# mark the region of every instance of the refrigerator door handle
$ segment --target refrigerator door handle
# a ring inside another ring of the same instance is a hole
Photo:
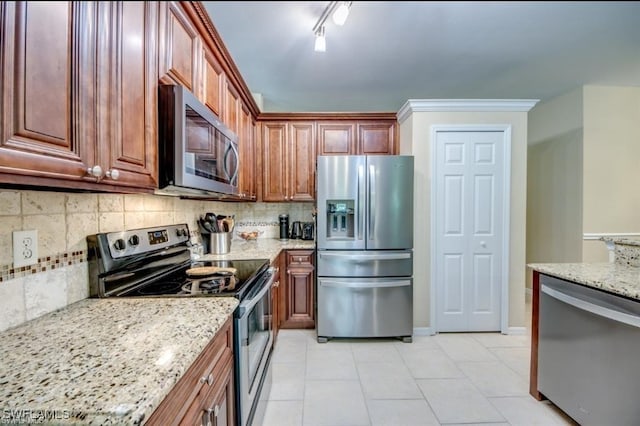
[[[411,281],[407,280],[379,281],[360,281],[362,282],[355,281],[339,280],[335,280],[319,279],[320,286],[326,287],[349,288],[379,288],[383,287],[387,288],[392,287],[402,287],[411,286]]]
[[[320,251],[317,255],[321,258],[343,258],[350,261],[360,261],[383,260],[392,260],[411,259],[411,253],[403,253],[367,254],[354,255],[350,254],[345,255],[345,253],[333,253]]]
[[[365,191],[362,187],[366,182],[364,178],[364,171],[363,166],[358,166],[358,173],[357,192],[356,196],[357,200],[357,211],[358,217],[356,225],[357,240],[363,240],[364,214],[364,203],[362,199],[365,193]]]
[[[370,241],[374,239],[375,219],[375,207],[376,192],[375,171],[375,167],[371,164],[369,167],[369,204],[368,208],[369,218],[369,228],[368,233]]]

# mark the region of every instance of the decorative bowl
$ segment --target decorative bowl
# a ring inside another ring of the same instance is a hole
[[[255,240],[265,231],[256,230],[252,230],[254,231],[249,231],[237,232],[237,235],[241,238],[247,241],[251,240]]]

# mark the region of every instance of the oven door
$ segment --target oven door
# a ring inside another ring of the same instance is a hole
[[[273,268],[270,268],[257,285],[261,288],[253,296],[242,301],[235,312],[235,321],[236,378],[238,418],[241,426],[249,425],[253,416],[261,392],[268,392],[269,388],[262,389],[268,369],[268,365],[273,344],[271,292],[274,277]]]

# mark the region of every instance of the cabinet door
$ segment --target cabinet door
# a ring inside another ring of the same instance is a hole
[[[395,122],[375,122],[371,123],[358,123],[357,155],[391,155],[396,154],[396,126]]]
[[[317,139],[318,147],[318,155],[352,155],[356,153],[356,149],[354,137],[356,126],[355,122],[318,122],[318,135]]]
[[[239,95],[237,91],[229,81],[225,81],[225,105],[223,121],[231,131],[233,131],[237,136],[239,133],[239,122],[241,103]]]
[[[292,201],[313,201],[315,198],[315,162],[316,156],[314,130],[314,122],[294,122],[289,124],[288,160],[289,181],[288,188],[289,190],[288,199]]]
[[[287,193],[286,154],[287,123],[281,122],[262,123],[261,141],[262,155],[262,197],[263,201],[286,201]]]
[[[253,121],[249,110],[243,105],[241,109],[240,120],[239,146],[240,168],[239,184],[241,197],[248,200],[256,200],[255,170],[256,166],[255,155],[254,127],[255,125]]]
[[[200,97],[203,103],[211,109],[218,118],[222,119],[224,110],[223,105],[225,84],[225,75],[220,64],[210,49],[205,46],[203,52],[203,64],[202,93]]]
[[[2,68],[0,134],[0,181],[12,183],[36,183],[32,179],[43,179],[40,183],[71,187],[70,181],[96,182],[94,178],[86,174],[87,167],[95,162],[95,133],[96,107],[94,86],[95,76],[95,43],[96,7],[94,2],[1,2],[0,7],[0,64]],[[46,178],[55,178],[50,183]]]
[[[98,164],[108,172],[104,179],[104,183],[153,189],[157,186],[157,62],[158,2],[100,2],[100,21],[99,34],[106,35],[100,38],[98,54],[98,104],[108,106],[98,111]]]
[[[160,60],[160,81],[167,84],[179,84],[185,87],[196,95],[199,90],[197,86],[200,62],[200,56],[202,51],[200,38],[197,30],[180,5],[181,2],[159,2],[161,7],[160,14],[160,26],[159,50]]]
[[[315,328],[315,302],[314,267],[312,261],[313,255],[313,251],[305,250],[289,250],[287,253],[287,277],[285,289],[285,306],[284,319],[280,328],[297,328],[302,329]]]

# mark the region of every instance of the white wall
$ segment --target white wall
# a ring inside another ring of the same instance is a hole
[[[402,153],[415,155],[415,161],[414,264],[414,327],[430,327],[430,272],[431,241],[430,228],[431,215],[430,196],[431,176],[430,163],[431,125],[466,125],[470,124],[489,125],[510,125],[512,134],[511,149],[511,191],[509,260],[509,327],[523,327],[525,323],[525,247],[526,222],[527,112],[498,111],[462,112],[414,112],[406,119],[400,118],[400,148]]]
[[[583,239],[584,234],[629,234],[640,233],[640,192],[637,187],[640,176],[640,87],[615,87],[588,85],[538,105],[529,113],[529,141],[530,145],[528,199],[527,263],[546,262],[608,262],[608,253],[603,241]]]

